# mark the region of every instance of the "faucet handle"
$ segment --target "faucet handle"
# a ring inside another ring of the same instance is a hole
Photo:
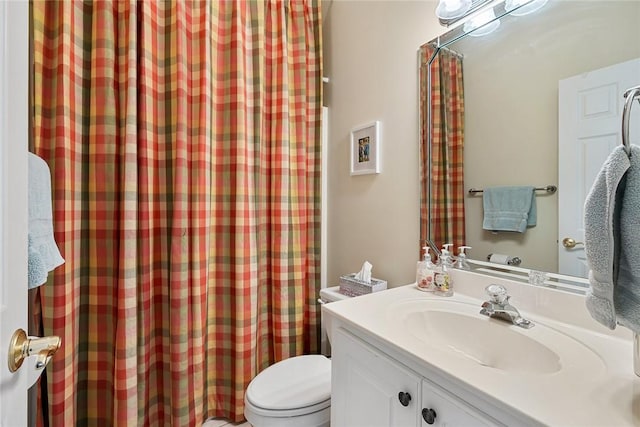
[[[487,293],[490,298],[491,302],[499,304],[502,304],[509,299],[509,295],[507,294],[507,290],[504,286],[496,284],[491,284],[485,288],[485,292]]]

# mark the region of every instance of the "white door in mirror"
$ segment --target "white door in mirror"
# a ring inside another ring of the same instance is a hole
[[[584,277],[589,276],[584,247],[576,242],[584,242],[583,206],[587,195],[601,167],[613,149],[621,143],[622,107],[624,103],[623,93],[625,89],[640,84],[640,58],[588,72],[559,81],[559,144],[558,239],[558,270],[560,274]],[[634,108],[631,119],[631,143],[640,144],[640,108]],[[566,245],[567,237],[576,243],[575,245]]]

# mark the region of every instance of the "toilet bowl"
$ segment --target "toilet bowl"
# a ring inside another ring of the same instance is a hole
[[[329,426],[330,419],[331,373],[331,361],[323,355],[304,355],[283,360],[267,368],[252,380],[245,394],[245,407],[244,414],[247,421],[255,427]]]
[[[250,383],[246,391],[244,401],[245,405],[244,414],[248,422],[255,427],[330,427],[331,381],[331,361],[323,355],[302,355],[283,360],[267,368],[256,376]],[[337,292],[337,287],[320,290],[321,302],[328,303],[341,299],[349,298]]]

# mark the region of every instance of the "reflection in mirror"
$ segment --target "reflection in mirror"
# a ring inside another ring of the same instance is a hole
[[[461,36],[460,27],[420,47],[421,167],[421,239],[436,247],[448,242],[473,246],[468,257],[484,261],[490,253],[521,257],[523,267],[547,272],[580,275],[584,272],[584,254],[581,230],[584,196],[591,186],[597,170],[615,145],[620,143],[620,120],[610,116],[615,131],[604,130],[605,120],[598,122],[598,128],[586,139],[579,141],[583,124],[563,118],[561,109],[576,111],[580,108],[600,118],[620,113],[628,80],[616,76],[616,83],[603,86],[612,88],[594,101],[580,95],[581,87],[574,87],[612,67],[640,64],[640,1],[560,1],[549,0],[544,7],[530,15],[516,17],[504,14],[504,4],[496,6],[501,25],[495,31],[483,37]],[[504,232],[494,233],[483,229],[483,194],[468,194],[470,188],[482,189],[498,186],[530,186],[558,185],[557,193],[536,192],[537,224],[522,233]],[[447,101],[437,100],[434,74],[442,76],[444,72],[430,66],[440,61],[441,55],[461,57],[464,86],[457,91],[465,95],[457,104],[463,112],[460,125],[446,116]],[[436,157],[437,150],[448,155],[452,147],[443,147],[441,139],[452,133],[459,136],[464,147],[463,164],[446,156]],[[438,174],[450,166],[461,168],[455,179],[447,178],[439,181]],[[583,145],[563,149],[560,144],[569,137]],[[640,145],[640,128],[632,131],[631,142]],[[442,210],[453,215],[453,225],[443,220]],[[572,247],[564,247],[561,242],[568,237],[577,243]],[[575,231],[562,235],[565,223],[575,226]],[[590,164],[590,168],[576,170],[575,161]],[[573,261],[559,261],[559,257],[568,254],[573,257]],[[573,99],[560,99],[561,94],[572,93]],[[640,73],[631,71],[631,79],[640,79]],[[568,210],[561,205],[573,195],[574,199],[568,202]],[[452,234],[455,227],[462,228],[461,234]],[[632,118],[631,123],[640,124],[639,118]],[[604,142],[595,148],[591,141]],[[567,268],[571,263],[579,265],[576,269]]]
[[[420,72],[421,80],[427,80],[426,87],[428,92],[421,99],[422,108],[428,109],[429,117],[422,119],[424,132],[428,132],[429,144],[421,144],[421,165],[429,164],[429,171],[421,173],[421,208],[428,217],[427,226],[422,228],[422,240],[431,244],[437,254],[439,249],[433,246],[434,241],[440,244],[450,243],[457,247],[465,244],[464,213],[463,151],[464,133],[464,90],[462,68],[462,56],[445,47],[438,49],[434,44],[427,44],[420,49],[420,54],[424,64]]]

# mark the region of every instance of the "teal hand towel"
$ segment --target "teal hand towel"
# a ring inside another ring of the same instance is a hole
[[[28,242],[28,289],[32,289],[45,283],[47,279],[48,273],[40,254],[34,247],[32,238],[29,235]]]
[[[506,186],[504,187],[496,187],[486,188],[483,192],[483,206],[484,212],[483,229],[493,231],[507,231],[524,233],[528,227],[535,226],[537,221],[537,210],[535,196],[535,190],[533,186]]]
[[[625,176],[618,187],[613,217],[614,258],[613,263],[613,305],[617,323],[631,330],[636,333],[640,333],[640,193],[640,147],[632,145],[629,158],[629,167]]]
[[[590,271],[589,275],[590,287],[586,297],[586,307],[595,320],[611,329],[615,329],[617,324],[624,326],[636,333],[640,333],[640,243],[640,147],[631,145],[629,157],[622,146],[617,147],[608,158],[597,176],[585,202],[584,216],[585,224],[585,250]]]
[[[640,148],[632,144],[631,148],[630,165],[626,175],[626,179],[623,180],[624,188],[619,206],[619,254],[617,265],[617,279],[614,283],[614,307],[619,325],[626,327],[636,333],[640,333]]]
[[[613,150],[596,177],[584,204],[585,250],[588,265],[590,269],[589,276],[590,287],[586,296],[586,306],[592,318],[610,329],[615,329],[617,322],[617,316],[614,304],[614,288],[619,270],[620,250],[620,212],[630,160],[622,146]]]
[[[28,195],[28,284],[29,290],[46,283],[48,272],[65,263],[54,240],[53,225],[51,182],[50,169],[44,160],[29,152],[28,159],[29,170]]]

